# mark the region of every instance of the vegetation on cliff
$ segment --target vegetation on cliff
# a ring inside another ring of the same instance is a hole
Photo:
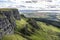
[[[60,40],[60,27],[59,29],[56,25],[56,27],[50,24],[48,26],[45,22],[35,21],[33,20],[35,19],[30,19],[23,17],[22,16],[21,20],[16,20],[16,24],[17,26],[15,30],[15,33],[12,35],[7,36],[7,35],[3,37],[3,40]],[[38,26],[39,29],[36,29],[38,28],[34,26]],[[29,19],[30,23],[28,21]],[[33,25],[33,23],[34,23],[34,24]]]

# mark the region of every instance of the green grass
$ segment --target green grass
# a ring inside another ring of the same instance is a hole
[[[43,29],[44,30],[46,31],[51,30],[55,32],[60,32],[60,29],[54,26],[50,25],[46,25],[46,23],[41,22],[37,22],[39,26],[41,26]]]
[[[45,23],[41,22],[37,22],[37,23],[40,27],[42,29],[38,30],[35,30],[37,31],[33,34],[32,34],[30,38],[33,40],[60,40],[60,37],[57,35],[60,35],[60,34],[57,33],[60,33],[60,29],[51,25],[47,26]]]
[[[16,20],[16,22],[17,28],[16,26],[17,30],[20,30],[21,29],[28,23],[24,20],[23,19],[19,20]]]
[[[32,33],[31,36],[26,36],[29,38],[33,40],[60,40],[60,35],[59,37],[60,33],[60,28],[58,28],[54,26],[50,25],[46,25],[46,23],[40,22],[37,21],[37,23],[40,28],[39,30],[33,28],[32,25],[31,25],[27,22],[25,22],[29,19],[26,20],[25,18],[20,19],[22,20],[16,20],[16,26],[17,24],[16,31],[20,33],[19,30],[20,30],[25,27],[24,25],[28,24],[28,29],[30,32],[32,27],[35,31],[33,35]],[[14,34],[12,35],[7,36],[9,35],[7,35],[3,37],[3,40],[27,40],[27,39],[18,34]]]
[[[1,39],[4,40],[27,40],[21,36],[17,34],[13,34],[11,35],[6,35]]]

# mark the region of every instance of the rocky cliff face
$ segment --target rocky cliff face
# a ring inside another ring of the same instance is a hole
[[[2,36],[9,34],[13,34],[14,33],[14,29],[16,26],[15,20],[20,20],[20,16],[18,10],[16,9],[0,9],[0,38],[1,40]]]

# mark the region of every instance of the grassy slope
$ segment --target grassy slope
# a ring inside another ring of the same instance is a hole
[[[59,32],[60,34],[60,29],[59,29],[55,27],[50,25],[48,27],[45,23],[41,22],[37,22],[41,29],[40,30],[36,30],[36,33],[35,33],[31,36],[32,40],[60,40],[60,37],[57,35],[60,35]]]
[[[4,40],[27,40],[21,36],[17,34],[13,34],[11,35],[6,35],[1,39]]]
[[[40,29],[39,30],[35,30],[34,34],[30,34],[32,35],[27,37],[33,40],[60,40],[60,29],[51,25],[46,25],[46,23],[41,22],[37,22],[38,26],[39,24]],[[3,40],[25,40],[27,39],[18,34],[12,34],[14,35],[5,36],[4,35]],[[24,28],[24,25],[27,24],[28,24],[29,27],[28,30],[31,31],[30,27],[31,28],[33,27],[27,23],[25,19],[20,19],[22,20],[18,20],[16,21],[17,27],[16,31],[18,32],[21,28]],[[19,33],[20,33],[20,32],[19,31]]]

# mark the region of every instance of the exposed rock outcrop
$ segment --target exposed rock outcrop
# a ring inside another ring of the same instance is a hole
[[[5,35],[9,34],[13,34],[14,33],[14,29],[16,26],[15,20],[20,20],[20,16],[18,11],[19,10],[15,9],[3,8],[1,9],[0,10],[0,39]]]

